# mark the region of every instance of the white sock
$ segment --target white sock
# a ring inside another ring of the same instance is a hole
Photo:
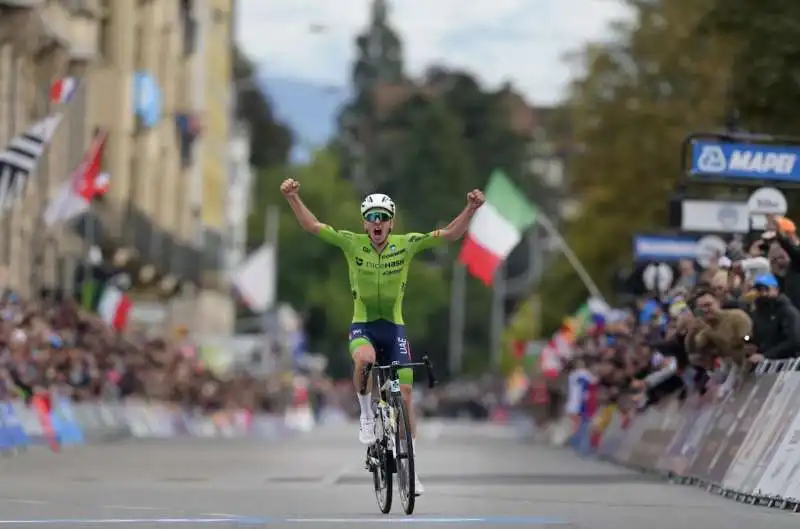
[[[372,401],[371,397],[371,393],[367,393],[366,395],[362,395],[357,392],[357,396],[361,411],[361,418],[373,418]]]
[[[412,437],[412,452],[415,456],[416,454],[416,438],[414,437]]]

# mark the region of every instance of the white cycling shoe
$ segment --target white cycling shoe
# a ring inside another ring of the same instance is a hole
[[[364,445],[370,446],[376,442],[375,425],[375,418],[362,417],[360,420],[359,441]]]

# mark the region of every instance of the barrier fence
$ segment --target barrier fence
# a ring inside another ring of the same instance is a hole
[[[716,402],[712,395],[692,396],[683,402],[673,399],[658,403],[643,413],[629,414],[612,407],[603,408],[592,417],[584,419],[573,442],[580,450],[592,452],[605,459],[641,470],[660,473],[678,482],[705,488],[709,491],[747,503],[789,509],[800,513],[800,435],[800,359],[762,362],[753,374],[743,378],[730,393]]]
[[[48,444],[54,449],[65,446],[108,441],[130,437],[137,438],[179,438],[183,437],[280,439],[299,431],[305,431],[310,428],[306,422],[297,420],[298,410],[292,409],[286,415],[253,413],[239,409],[209,413],[191,412],[172,405],[131,401],[122,403],[72,403],[69,399],[54,397],[51,402],[35,398],[29,404],[22,401],[10,401],[0,402],[0,452],[24,450],[31,446]]]

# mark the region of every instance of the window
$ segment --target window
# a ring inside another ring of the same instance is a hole
[[[195,53],[197,41],[197,23],[193,15],[191,1],[189,0],[181,0],[180,14],[183,36],[183,52],[184,56],[189,56]]]
[[[134,54],[134,66],[136,70],[141,70],[144,66],[144,39],[143,41],[144,33],[141,21],[137,22],[135,31]]]
[[[114,59],[114,45],[112,37],[112,22],[110,9],[104,9],[99,22],[98,35],[98,48],[99,56],[102,61],[111,63]]]

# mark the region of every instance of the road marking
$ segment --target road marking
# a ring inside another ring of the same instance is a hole
[[[38,519],[16,520],[0,520],[0,526],[9,525],[32,525],[36,524],[45,525],[76,525],[123,524],[135,525],[138,524],[205,524],[256,523],[255,521],[251,522],[246,519],[241,519],[237,517],[231,518],[158,518],[144,519],[122,518],[90,519]],[[266,521],[259,521],[259,523],[266,523]]]
[[[133,506],[117,505],[110,504],[101,506],[106,509],[120,510],[141,511],[150,511],[163,510],[158,508],[153,507],[141,506]]]
[[[48,503],[47,501],[41,500],[22,499],[10,498],[0,498],[0,502],[13,503],[19,504],[38,505],[43,505]]]
[[[418,517],[391,518],[384,517],[382,518],[287,518],[279,522],[286,523],[318,523],[341,524],[389,523],[408,524],[460,524],[464,523],[479,524],[535,525],[565,525],[570,523],[564,520],[538,517],[521,517],[515,518],[493,517],[462,517],[458,518]]]
[[[463,524],[486,525],[525,525],[529,526],[556,525],[566,525],[570,522],[559,519],[536,517],[411,517],[393,518],[388,517],[376,518],[268,518],[233,516],[211,518],[118,518],[88,519],[36,519],[0,520],[0,526],[25,525],[53,525],[70,526],[105,525],[184,524],[235,524],[241,526],[261,526],[273,524],[307,524],[311,523],[330,524]]]

